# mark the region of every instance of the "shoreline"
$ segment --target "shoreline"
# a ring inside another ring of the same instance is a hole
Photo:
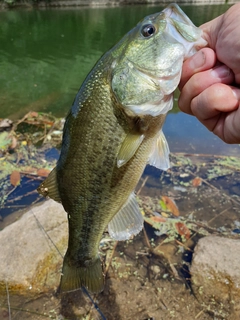
[[[161,0],[163,1],[155,0],[95,0],[53,0],[45,1],[41,0],[36,2],[27,0],[28,1],[8,0],[0,0],[0,10],[19,8],[63,8],[80,7],[78,8],[85,7],[94,7],[92,8],[101,7],[113,7],[131,5],[161,5],[166,6],[174,1],[170,0]],[[213,0],[191,0],[193,1],[185,0],[178,0],[177,2],[180,6],[183,5],[233,5],[239,1]]]

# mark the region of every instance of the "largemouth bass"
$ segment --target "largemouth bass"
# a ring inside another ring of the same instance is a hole
[[[179,83],[183,61],[207,43],[201,38],[201,30],[197,28],[176,4],[172,4],[161,12],[145,17],[116,45],[101,57],[83,83],[74,101],[66,120],[64,128],[61,153],[57,165],[38,189],[39,193],[62,203],[68,217],[69,229],[68,248],[64,258],[60,287],[60,291],[70,291],[85,286],[90,292],[99,292],[103,290],[104,280],[101,261],[98,254],[98,249],[101,237],[107,226],[111,237],[118,240],[125,240],[136,234],[142,229],[143,221],[134,193],[135,188],[147,164],[166,170],[169,166],[169,150],[162,129],[166,114],[173,106],[173,93]]]

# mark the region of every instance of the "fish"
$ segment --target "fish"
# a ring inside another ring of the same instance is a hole
[[[76,290],[84,287],[92,293],[102,292],[104,285],[103,267],[98,251],[101,238],[107,227],[111,238],[118,240],[126,240],[139,233],[143,227],[143,217],[139,208],[134,191],[147,163],[165,171],[169,168],[169,148],[162,129],[166,115],[173,105],[173,93],[180,81],[182,65],[184,60],[206,45],[206,41],[202,37],[202,31],[194,25],[177,4],[171,4],[162,11],[145,17],[114,46],[99,59],[82,84],[67,115],[63,131],[61,152],[56,166],[38,188],[39,193],[62,204],[67,214],[69,231],[68,246],[63,262],[59,291],[63,292]]]

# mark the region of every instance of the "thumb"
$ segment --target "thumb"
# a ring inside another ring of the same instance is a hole
[[[216,46],[218,38],[218,35],[222,24],[223,16],[225,15],[222,15],[200,26],[201,30],[202,28],[203,33],[202,37],[208,42],[208,46],[215,51],[216,51]]]

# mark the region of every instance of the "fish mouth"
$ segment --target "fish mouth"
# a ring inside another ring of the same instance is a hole
[[[186,51],[185,59],[192,55],[198,50],[203,47],[207,46],[207,42],[202,37],[202,30],[194,25],[192,21],[189,18],[181,9],[177,4],[170,4],[167,8],[163,10],[167,21],[166,33],[180,43],[185,47]]]
[[[196,27],[193,23],[188,17],[182,10],[178,5],[173,3],[168,6],[162,11],[165,15],[166,18],[184,23],[188,25],[194,26],[196,29]]]

